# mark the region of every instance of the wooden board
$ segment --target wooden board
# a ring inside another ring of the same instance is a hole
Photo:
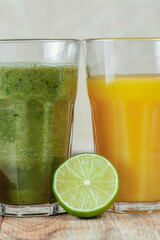
[[[118,214],[108,212],[96,218],[90,219],[80,219],[71,216],[67,214],[63,214],[55,216],[49,217],[16,218],[6,217],[3,220],[1,225],[0,240],[14,240],[31,239],[35,240],[42,239],[49,240],[53,239],[62,240],[70,240],[74,239],[83,240],[135,240],[160,240],[160,212],[152,214],[140,213]]]
[[[1,230],[1,226],[3,219],[4,218],[0,217],[0,228]]]

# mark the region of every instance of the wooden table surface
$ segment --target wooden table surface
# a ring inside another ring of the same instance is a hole
[[[47,239],[74,240],[104,240],[153,240],[160,240],[160,212],[154,213],[133,213],[119,214],[107,212],[97,217],[90,219],[81,219],[71,216],[67,214],[62,214],[54,216],[48,217],[17,218],[8,217],[0,218],[0,240],[11,240],[34,239],[32,240],[40,239],[49,240]]]

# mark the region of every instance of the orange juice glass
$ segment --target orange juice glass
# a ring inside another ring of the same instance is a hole
[[[86,58],[87,72],[87,87],[91,106],[93,129],[95,152],[104,156],[111,161],[118,171],[120,183],[119,193],[114,207],[115,211],[123,212],[124,211],[145,211],[150,212],[160,210],[160,39],[151,39],[147,38],[143,39],[136,38],[134,39],[103,39],[87,40],[84,42]]]

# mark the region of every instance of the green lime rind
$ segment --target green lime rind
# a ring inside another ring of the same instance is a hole
[[[89,153],[83,153],[74,156],[70,158],[61,165],[55,172],[53,178],[53,192],[56,198],[59,203],[63,208],[68,213],[74,216],[82,218],[89,218],[94,217],[107,211],[115,201],[118,194],[119,186],[119,180],[117,172],[113,165],[105,158],[97,154]],[[102,159],[106,161],[109,166],[111,166],[111,167],[115,174],[116,188],[112,195],[112,197],[104,204],[92,209],[81,209],[75,208],[69,205],[63,200],[58,192],[57,193],[56,186],[56,178],[58,174],[59,170],[60,172],[62,168],[63,170],[64,165],[66,165],[68,161],[72,161],[73,159],[74,158],[84,156],[95,156]]]

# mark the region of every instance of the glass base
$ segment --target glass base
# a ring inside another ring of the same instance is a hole
[[[151,213],[156,211],[160,211],[160,201],[156,201],[158,202],[137,202],[139,203],[135,202],[115,202],[112,208],[112,212],[122,213],[125,212],[146,212]]]
[[[14,205],[0,204],[0,216],[4,216],[21,217],[40,216],[49,216],[58,214],[63,213],[66,211],[57,203],[52,203],[54,204],[50,204],[32,205]]]
[[[30,205],[14,205],[0,204],[0,216],[23,217],[40,216],[50,216],[65,213],[65,211],[58,203],[54,203],[52,204]],[[152,213],[158,211],[160,211],[160,201],[156,202],[141,202],[138,203],[134,202],[115,202],[113,206],[107,211],[112,212],[118,213],[133,212],[145,212]]]

